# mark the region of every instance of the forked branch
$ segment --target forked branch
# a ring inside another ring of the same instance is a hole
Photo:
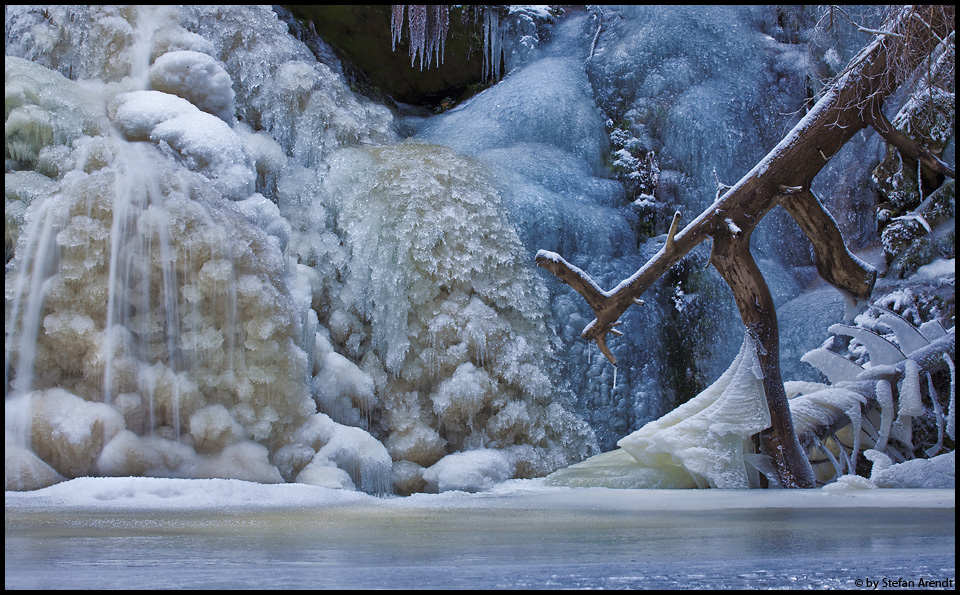
[[[775,460],[781,484],[787,487],[813,487],[813,473],[796,436],[779,369],[779,342],[776,315],[770,292],[749,250],[750,237],[757,224],[774,206],[783,205],[813,244],[817,269],[822,277],[848,295],[863,299],[870,296],[877,272],[852,255],[846,248],[836,223],[810,189],[814,177],[857,132],[870,125],[892,129],[879,114],[884,100],[903,80],[904,70],[890,66],[911,61],[918,55],[930,52],[953,28],[953,7],[946,8],[927,28],[907,28],[916,10],[908,7],[900,10],[884,31],[911,33],[911,46],[901,47],[905,34],[879,36],[858,54],[818,103],[765,158],[678,234],[679,213],[675,214],[663,248],[630,277],[608,292],[603,290],[584,272],[553,252],[539,251],[535,261],[583,296],[597,317],[580,333],[583,338],[593,341],[612,363],[617,363],[606,343],[607,334],[618,334],[619,317],[657,280],[693,248],[708,238],[713,238],[711,261],[732,289],[746,330],[758,338],[765,394],[772,425],[760,434],[761,450]],[[888,39],[897,41],[888,49]]]

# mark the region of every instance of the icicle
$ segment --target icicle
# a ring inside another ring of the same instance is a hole
[[[433,5],[434,15],[432,22],[433,28],[430,42],[431,46],[429,50],[430,55],[436,54],[438,68],[442,64],[445,48],[445,41],[449,28],[449,7],[445,5]],[[428,69],[430,59],[428,55]]]
[[[392,5],[391,26],[392,51],[396,51],[396,44],[401,38],[405,5]]]
[[[904,377],[900,386],[900,392],[898,416],[902,417],[905,416],[915,417],[923,414],[924,410],[921,399],[919,376],[919,366],[912,360],[907,360],[905,364]]]
[[[939,403],[931,374],[928,371],[926,374],[930,399],[931,399],[937,423],[937,441],[936,445],[926,450],[927,456],[933,456],[943,447],[944,429],[944,418],[942,408]]]
[[[950,372],[950,397],[948,413],[946,423],[946,434],[953,440],[955,440],[956,395],[955,366],[952,360],[947,354],[943,354],[943,358],[947,364]]]
[[[492,79],[497,82],[500,79],[502,51],[502,42],[503,36],[500,27],[498,7],[487,7],[484,12],[483,38],[484,46],[483,54],[484,56],[484,62],[483,75],[485,80]]]
[[[863,417],[860,403],[858,403],[846,412],[851,422],[853,437],[853,443],[851,449],[850,460],[852,461],[850,469],[850,474],[856,474],[856,462],[859,452]]]
[[[848,474],[855,475],[855,465],[852,460],[851,456],[849,456],[845,449],[843,444],[837,436],[835,432],[830,436],[838,447],[839,455],[839,460],[841,467],[846,469]]]
[[[829,449],[814,435],[814,446],[826,455],[833,466],[835,470],[835,476],[839,476],[843,475],[841,464],[839,462]]]
[[[420,53],[420,69],[423,70],[423,59],[425,51],[426,39],[426,33],[427,9],[426,5],[410,5],[408,11],[408,20],[410,40],[410,46],[411,68],[416,60],[417,51]]]
[[[618,370],[617,366],[614,366],[613,384],[612,391],[616,391],[617,379],[617,370]]]
[[[879,451],[883,451],[889,438],[893,417],[893,407],[892,388],[890,382],[886,380],[878,380],[876,387],[877,400],[881,409],[881,420],[878,438],[874,448]]]
[[[409,53],[411,60],[411,68],[416,63],[418,53],[421,72],[424,68],[424,61],[428,70],[435,54],[438,65],[442,63],[446,37],[449,29],[449,5],[392,5],[391,28],[392,50],[396,51],[396,43],[402,38],[402,31],[404,11],[406,6],[410,40]]]

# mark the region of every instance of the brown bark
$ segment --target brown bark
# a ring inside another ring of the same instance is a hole
[[[943,10],[950,17],[917,26],[916,8],[906,7],[887,23],[894,36],[880,35],[854,59],[820,101],[762,161],[679,233],[675,233],[680,215],[675,216],[665,246],[639,270],[611,291],[604,291],[585,273],[554,253],[539,251],[535,262],[581,293],[597,316],[580,336],[595,342],[612,364],[617,362],[606,345],[606,334],[623,334],[615,328],[621,315],[660,277],[693,248],[710,237],[714,238],[711,261],[732,289],[745,327],[758,338],[758,355],[765,371],[764,383],[772,427],[761,434],[761,450],[775,460],[784,487],[814,487],[812,472],[795,434],[779,371],[779,342],[775,311],[770,293],[749,251],[749,238],[756,225],[775,206],[782,203],[813,244],[818,272],[824,279],[851,296],[865,300],[872,291],[877,272],[849,253],[834,220],[809,189],[813,179],[832,157],[859,131],[877,121],[884,99],[900,84],[903,68],[890,68],[890,61],[913,63],[918,55],[928,54],[953,27],[953,7]],[[907,32],[917,37],[907,49],[887,39],[901,40]],[[897,50],[892,59],[888,52],[888,44]]]
[[[763,385],[772,425],[760,434],[761,451],[768,454],[777,453],[781,456],[773,456],[783,487],[812,487],[815,481],[812,469],[794,431],[791,414],[780,371],[778,326],[772,295],[749,249],[750,234],[734,233],[721,227],[714,236],[711,262],[734,292],[740,314],[747,331],[753,335],[758,346],[757,354],[763,373]]]

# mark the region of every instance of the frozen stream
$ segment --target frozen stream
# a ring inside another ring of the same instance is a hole
[[[771,491],[681,491],[543,487],[535,481],[513,481],[481,494],[452,493],[383,499],[360,494],[293,484],[269,486],[231,480],[78,479],[36,492],[5,494],[5,588],[572,588],[855,588],[867,582],[941,580],[955,581],[955,490]]]

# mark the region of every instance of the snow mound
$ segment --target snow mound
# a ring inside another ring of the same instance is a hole
[[[890,458],[877,451],[869,450],[864,453],[874,464],[870,481],[880,488],[955,488],[955,452],[953,451],[927,459],[915,459],[892,465]]]
[[[478,492],[488,490],[497,484],[511,478],[515,471],[515,463],[507,453],[500,450],[482,449],[451,454],[444,457],[436,463],[422,472],[427,487],[426,491],[436,493],[450,491]]]
[[[166,53],[158,57],[148,72],[151,87],[155,90],[183,97],[201,110],[216,116],[229,124],[235,119],[234,93],[230,76],[217,60],[206,54],[190,50],[179,50]]]
[[[359,489],[369,493],[382,494],[392,492],[392,461],[385,447],[371,435],[360,428],[338,424],[324,413],[315,414],[296,432],[293,443],[310,446],[316,453],[297,476],[296,481],[326,487],[340,487],[346,489]]]
[[[220,118],[204,112],[187,100],[168,93],[154,90],[123,93],[116,96],[108,106],[108,112],[116,125],[130,140],[151,140],[165,153],[172,156],[192,170],[200,172],[215,181],[224,195],[234,199],[246,198],[254,192],[256,176],[253,161],[246,152],[243,138]]]
[[[37,508],[64,507],[77,510],[120,511],[219,511],[317,507],[370,501],[372,497],[361,493],[333,490],[301,484],[268,485],[236,479],[193,479],[132,477],[100,478],[83,477],[75,479],[40,490],[16,493],[13,500],[22,508]],[[7,502],[11,502],[11,494],[7,494]]]

